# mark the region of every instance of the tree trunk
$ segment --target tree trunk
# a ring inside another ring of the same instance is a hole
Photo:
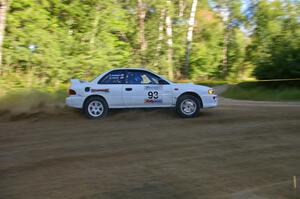
[[[164,21],[166,13],[166,9],[163,8],[161,11],[160,16],[159,27],[158,31],[159,33],[157,47],[157,53],[155,62],[155,66],[158,67],[159,67],[159,72],[161,69],[161,67],[157,65],[159,65],[160,56],[161,54],[162,42],[164,38],[163,29],[164,31]]]
[[[186,7],[186,0],[179,0],[179,11],[178,18],[180,23],[183,23],[184,21],[184,11]],[[181,79],[182,75],[182,68],[180,65],[177,71],[176,69],[175,78],[180,79]],[[180,36],[181,38],[181,45],[184,46],[185,46],[186,42],[186,38],[184,36]]]
[[[6,21],[6,15],[8,8],[8,1],[6,0],[1,0],[0,5],[0,75],[4,74],[3,73],[3,66],[2,62],[3,52],[3,43],[5,31]]]
[[[91,36],[90,41],[90,48],[93,49],[95,48],[95,42],[96,36],[98,32],[98,30],[100,19],[100,14],[99,16],[100,9],[100,5],[98,4],[96,8],[96,15],[93,22],[93,27]]]
[[[167,54],[168,72],[168,76],[170,80],[172,80],[174,79],[173,62],[173,46],[172,29],[172,22],[170,14],[171,6],[171,0],[167,0],[167,6],[166,23],[166,30],[167,40],[168,50]]]
[[[178,14],[179,18],[182,18],[184,14],[184,10],[186,6],[184,0],[179,0],[179,16]]]
[[[195,23],[195,17],[197,6],[197,0],[193,0],[192,4],[191,13],[190,11],[190,16],[188,24],[187,41],[186,51],[185,56],[185,64],[184,73],[187,78],[189,76],[189,72],[190,54],[192,46],[193,36],[193,31]]]
[[[222,74],[223,78],[227,78],[226,77],[228,73],[228,52],[229,36],[229,30],[228,25],[227,23],[224,31],[223,46],[224,44],[223,48],[223,52],[222,65]]]
[[[140,52],[140,59],[142,67],[144,67],[145,62],[144,58],[145,54],[145,49],[146,51],[147,46],[145,38],[145,25],[144,23],[146,14],[143,2],[141,1],[143,0],[138,0],[138,8],[139,26],[139,34]]]

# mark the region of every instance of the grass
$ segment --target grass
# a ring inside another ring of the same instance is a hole
[[[298,79],[297,81],[281,82],[283,81],[273,82],[245,82],[230,86],[222,95],[223,96],[229,98],[244,100],[268,101],[300,101],[300,82]]]
[[[67,95],[65,89],[61,89],[54,91],[29,90],[23,89],[15,91],[11,91],[0,97],[0,115],[6,113],[12,113],[17,115],[20,114],[28,114],[37,112],[41,111],[46,112],[56,111],[58,107],[64,107],[64,100]]]

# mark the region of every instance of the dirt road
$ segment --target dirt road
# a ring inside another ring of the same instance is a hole
[[[202,111],[199,117],[194,119],[179,119],[172,110],[141,110],[113,111],[108,119],[100,121],[93,121],[87,120],[76,111],[69,110],[55,114],[34,114],[29,117],[22,115],[10,117],[4,114],[0,118],[0,199],[121,199],[125,198],[134,199],[172,199],[176,198],[189,199],[217,199],[221,198],[240,199],[291,199],[300,198],[300,192],[298,186],[298,195],[293,191],[291,181],[292,176],[297,175],[300,179],[300,103],[290,103],[246,102],[221,99],[220,108]]]

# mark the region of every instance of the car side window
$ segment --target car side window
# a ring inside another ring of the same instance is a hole
[[[124,84],[125,82],[125,71],[123,70],[117,70],[113,71],[107,74],[102,78],[99,80],[98,84]]]
[[[129,84],[159,84],[159,77],[152,74],[146,71],[128,71],[127,74],[126,83]]]

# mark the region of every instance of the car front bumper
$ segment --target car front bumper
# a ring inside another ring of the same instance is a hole
[[[203,105],[203,108],[213,108],[218,106],[218,96],[216,95],[204,95],[204,96],[202,95],[201,97]]]
[[[83,108],[84,99],[86,98],[79,96],[70,96],[66,98],[66,102],[65,100],[67,106],[74,108]]]

